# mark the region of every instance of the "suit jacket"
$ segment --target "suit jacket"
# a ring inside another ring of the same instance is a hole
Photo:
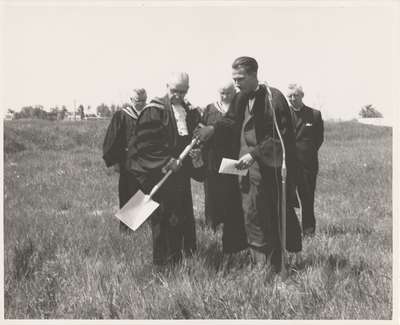
[[[253,110],[257,143],[250,153],[260,166],[261,175],[267,183],[270,177],[272,169],[276,168],[280,169],[282,165],[282,147],[274,125],[272,109],[268,100],[266,100],[267,91],[265,85],[260,85],[260,88],[256,95]],[[288,191],[294,191],[294,182],[296,163],[294,136],[290,110],[286,100],[283,94],[278,89],[270,87],[272,98],[272,102],[278,125],[285,146],[286,156]],[[240,148],[240,136],[245,114],[245,110],[248,103],[248,96],[240,91],[233,99],[227,114],[215,124],[215,137],[225,137],[230,136],[234,137],[235,153],[238,159]],[[293,193],[289,193],[289,198],[294,197]],[[278,175],[280,178],[280,171]]]
[[[308,171],[317,173],[319,168],[318,159],[318,151],[324,139],[324,127],[321,112],[306,106],[305,105],[297,115],[297,122],[295,117],[295,113],[291,107],[292,118],[294,129],[296,144],[296,150],[297,158],[302,167]]]

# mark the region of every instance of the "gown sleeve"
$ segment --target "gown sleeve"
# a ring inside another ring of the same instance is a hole
[[[125,154],[125,147],[123,143],[124,142],[123,117],[121,111],[117,111],[113,116],[107,130],[106,135],[104,139],[103,146],[103,159],[107,167],[123,162]]]

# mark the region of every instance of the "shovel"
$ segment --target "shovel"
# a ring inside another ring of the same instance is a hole
[[[162,185],[172,173],[172,170],[169,170],[160,181],[156,184],[148,195],[144,194],[141,190],[138,190],[124,206],[117,212],[115,216],[121,221],[134,231],[158,208],[159,204],[155,201],[152,200],[152,198]],[[194,138],[191,142],[183,151],[180,155],[178,159],[179,165],[187,155],[192,148],[198,143],[198,139]]]

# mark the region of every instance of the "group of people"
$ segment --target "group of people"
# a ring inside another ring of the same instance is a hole
[[[132,105],[115,113],[107,130],[103,147],[103,158],[107,166],[114,166],[119,172],[119,199],[121,208],[139,189],[147,195],[169,169],[173,172],[153,198],[161,205],[150,217],[153,241],[153,263],[160,266],[180,261],[183,255],[191,255],[196,249],[196,230],[191,189],[191,178],[204,182],[205,206],[205,222],[215,231],[222,224],[222,245],[224,254],[229,255],[247,249],[253,261],[258,264],[271,266],[278,273],[280,269],[282,258],[282,233],[280,218],[282,214],[282,178],[281,174],[284,152],[287,169],[286,188],[286,249],[290,252],[300,252],[302,248],[302,236],[315,234],[314,195],[318,170],[318,151],[323,141],[323,122],[320,112],[304,105],[302,100],[304,93],[302,87],[296,84],[289,85],[287,96],[289,103],[279,90],[259,82],[257,74],[259,63],[252,57],[239,57],[232,64],[232,82],[228,82],[219,89],[219,100],[200,110],[192,106],[185,98],[189,88],[189,77],[187,73],[175,73],[167,82],[166,96],[154,98],[146,105],[147,95],[145,89],[135,89],[131,101]],[[237,170],[248,170],[244,177],[218,173],[222,158],[236,159]],[[191,151],[189,156],[181,162],[178,157],[194,137],[198,140],[199,145]],[[296,214],[294,207],[301,207],[301,226]],[[121,221],[120,232],[130,232],[128,228]]]

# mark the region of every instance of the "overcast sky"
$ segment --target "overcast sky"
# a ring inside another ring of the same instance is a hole
[[[3,109],[18,109],[24,105],[42,104],[46,107],[66,105],[72,111],[74,102],[95,107],[102,102],[109,104],[127,101],[131,88],[142,87],[147,89],[150,97],[164,94],[166,76],[172,71],[182,70],[189,72],[191,80],[188,98],[194,105],[205,105],[217,99],[217,87],[230,78],[231,64],[236,57],[244,55],[255,57],[259,63],[259,77],[285,93],[288,84],[294,82],[302,84],[305,91],[304,103],[322,110],[323,118],[354,118],[364,104],[372,104],[387,117],[394,117],[395,67],[395,48],[398,44],[398,3],[381,1],[374,3],[359,1],[342,7],[339,2],[300,2],[295,6],[291,3],[263,2],[238,5],[226,1],[224,6],[206,6],[197,2],[190,5],[140,6],[132,2],[102,3],[91,5],[87,2],[72,2],[76,4],[30,6],[6,2],[3,6],[2,28]]]

